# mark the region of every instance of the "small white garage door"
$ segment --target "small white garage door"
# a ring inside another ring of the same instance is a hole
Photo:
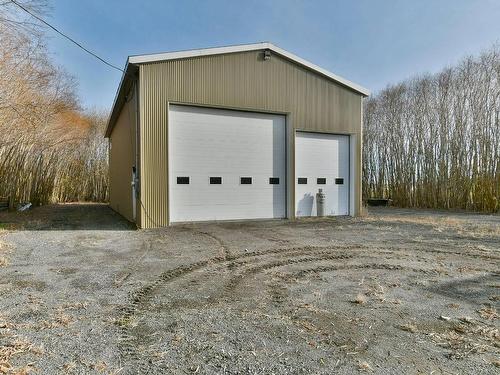
[[[321,187],[326,196],[325,215],[349,215],[349,136],[302,132],[297,132],[295,144],[296,174],[295,189],[296,209],[296,216],[317,216],[316,199],[316,194]]]
[[[169,213],[171,222],[272,218],[282,218],[286,216],[286,178],[285,117],[278,115],[178,105],[169,105]]]

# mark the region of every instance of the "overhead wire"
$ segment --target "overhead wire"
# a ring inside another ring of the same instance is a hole
[[[124,73],[126,72],[124,70],[114,65],[90,50],[84,46],[79,42],[75,40],[39,16],[31,11],[27,8],[15,0],[10,0],[10,2],[18,7],[22,10],[42,23],[57,33],[71,42],[84,51],[108,66],[121,72]]]

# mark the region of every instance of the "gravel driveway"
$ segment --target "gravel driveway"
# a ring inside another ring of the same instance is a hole
[[[372,209],[366,217],[315,220],[196,224],[153,230],[136,230],[103,204],[71,204],[39,207],[25,213],[0,213],[0,373],[146,374],[347,374],[362,372],[381,374],[450,373],[499,374],[500,368],[500,339],[498,315],[500,296],[500,216],[393,209]]]

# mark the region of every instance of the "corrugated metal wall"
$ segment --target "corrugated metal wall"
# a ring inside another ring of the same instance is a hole
[[[109,156],[110,170],[110,207],[132,222],[133,220],[132,191],[131,183],[132,179],[132,167],[134,163],[135,153],[135,127],[136,105],[133,97],[131,100],[125,103],[122,109],[119,117],[114,127],[110,137],[111,147]]]
[[[254,51],[231,54],[207,56],[140,65],[140,139],[141,161],[141,199],[143,204],[139,226],[145,228],[168,225],[167,178],[168,173],[167,152],[168,102],[189,103],[243,109],[288,113],[288,119],[294,129],[323,132],[361,135],[361,112],[362,96],[322,76],[274,54],[269,61],[264,61],[262,51]],[[359,161],[361,153],[360,141],[357,152]]]

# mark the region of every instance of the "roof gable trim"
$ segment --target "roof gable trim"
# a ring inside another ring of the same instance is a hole
[[[231,46],[200,49],[172,52],[153,54],[129,56],[129,63],[134,64],[141,64],[195,57],[233,53],[268,49],[294,62],[331,79],[365,96],[369,96],[371,91],[359,85],[318,66],[287,51],[268,42]]]

